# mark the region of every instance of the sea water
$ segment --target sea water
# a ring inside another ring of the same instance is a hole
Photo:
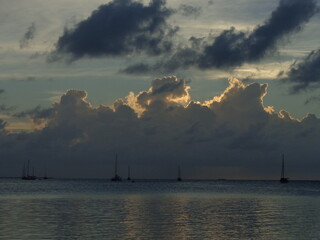
[[[162,181],[111,182],[110,180],[61,180],[55,179],[27,181],[16,179],[0,179],[0,239],[10,240],[15,239],[81,239],[85,240],[92,239],[220,239],[232,240],[237,239],[263,239],[267,240],[280,239],[320,239],[320,182],[314,181],[292,181],[287,184],[282,184],[277,181]]]

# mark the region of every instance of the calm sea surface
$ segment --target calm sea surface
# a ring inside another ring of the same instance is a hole
[[[281,184],[277,181],[157,181],[111,182],[107,180],[59,180],[51,179],[47,180],[25,181],[18,179],[0,179],[0,239],[26,239],[30,240],[41,239],[81,239],[85,240],[94,239],[220,239],[232,240],[237,239],[263,239],[267,240],[292,239],[320,239],[320,182],[314,181],[293,181],[287,184]]]

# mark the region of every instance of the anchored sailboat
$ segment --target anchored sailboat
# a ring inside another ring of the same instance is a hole
[[[130,166],[128,166],[128,175],[127,180],[130,181],[131,180],[130,173]]]
[[[37,178],[34,173],[34,167],[33,170],[33,174],[31,175],[29,174],[30,164],[30,160],[28,160],[27,165],[26,167],[25,162],[23,166],[22,177],[23,180],[36,180]]]
[[[283,183],[288,183],[288,178],[285,177],[284,161],[284,154],[282,154],[282,166],[281,175],[280,182]]]
[[[122,181],[122,178],[118,175],[117,170],[117,154],[116,152],[115,163],[115,174],[113,178],[111,178],[111,181]]]
[[[181,177],[181,169],[179,165],[178,170],[178,174],[177,181],[181,181],[182,180]]]

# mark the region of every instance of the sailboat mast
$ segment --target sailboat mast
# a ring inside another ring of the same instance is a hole
[[[117,174],[117,154],[116,152],[115,163],[115,177]]]
[[[282,154],[282,165],[281,178],[284,178],[284,154]]]
[[[25,177],[26,175],[26,167],[25,163],[23,164],[22,177]]]
[[[128,166],[128,179],[130,179],[130,166]]]
[[[29,176],[29,172],[30,160],[28,160],[27,167],[27,176]]]
[[[180,181],[181,181],[181,169],[179,164],[178,169],[178,175],[177,180]]]

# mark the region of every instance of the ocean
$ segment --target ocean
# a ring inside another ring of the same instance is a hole
[[[10,240],[17,239],[39,240],[48,239],[81,239],[86,240],[95,239],[224,239],[228,240],[239,239],[247,240],[252,239],[271,240],[292,239],[303,240],[320,239],[320,181],[292,181],[287,184],[282,184],[277,181],[235,181],[231,180],[209,181],[156,181],[112,182],[108,180],[83,180],[78,179],[70,180],[55,179],[26,181],[18,179],[0,179],[0,239]]]

